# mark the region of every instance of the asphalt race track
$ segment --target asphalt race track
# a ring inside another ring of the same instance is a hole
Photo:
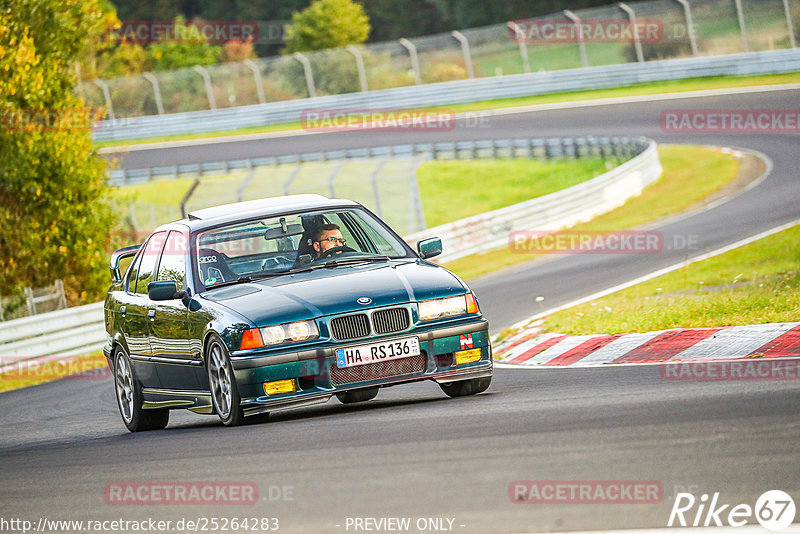
[[[0,395],[0,518],[101,520],[154,518],[163,520],[262,517],[279,518],[279,533],[355,532],[353,518],[410,518],[410,531],[481,533],[666,527],[676,492],[719,494],[719,503],[754,505],[764,491],[778,489],[800,499],[800,469],[797,464],[797,444],[800,440],[800,382],[796,380],[703,382],[664,380],[658,365],[579,369],[497,370],[492,386],[484,395],[450,400],[431,382],[382,390],[374,401],[349,407],[336,402],[272,414],[269,422],[228,430],[211,417],[175,411],[167,430],[133,435],[125,431],[118,414],[109,377],[64,380]],[[759,151],[770,158],[773,169],[761,183],[724,203],[658,227],[670,244],[673,236],[698,236],[697,250],[665,250],[662,254],[629,256],[578,255],[519,267],[477,281],[473,286],[495,331],[540,311],[534,299],[541,294],[550,308],[800,218],[799,136],[782,134],[676,135],[659,131],[659,112],[666,109],[798,109],[800,91],[792,90],[493,116],[487,129],[458,128],[436,140],[498,137],[643,134],[662,142],[734,146]],[[410,141],[402,133],[313,135],[182,149],[132,152],[124,159],[127,166],[160,165],[201,154],[210,160]],[[126,481],[175,483],[188,481],[247,482],[258,485],[259,502],[247,505],[111,505],[103,494],[107,485]],[[654,481],[664,488],[661,502],[645,504],[528,504],[511,502],[508,489],[517,481]],[[439,528],[417,529],[430,518],[440,518]],[[415,141],[433,140],[431,134],[414,136]]]

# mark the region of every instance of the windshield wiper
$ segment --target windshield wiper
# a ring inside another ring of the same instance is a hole
[[[388,261],[390,258],[384,255],[372,255],[374,256],[360,257],[351,257],[340,259],[333,259],[324,263],[324,264],[314,266],[314,268],[319,268],[324,267],[331,268],[351,263],[355,263],[377,261]]]

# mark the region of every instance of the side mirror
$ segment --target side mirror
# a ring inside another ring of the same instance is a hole
[[[161,281],[156,281],[148,283],[148,297],[154,301],[161,301],[179,299],[182,295],[177,290],[177,286],[175,280],[163,280]]]
[[[442,245],[441,238],[437,237],[433,237],[422,240],[417,243],[417,249],[418,253],[422,259],[432,258],[441,254],[442,252]]]

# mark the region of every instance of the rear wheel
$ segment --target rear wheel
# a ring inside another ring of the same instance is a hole
[[[354,390],[336,394],[338,400],[344,404],[354,403],[368,401],[376,397],[379,390],[378,386],[373,388],[369,388]]]
[[[238,426],[244,422],[244,414],[241,405],[241,400],[235,380],[227,349],[219,337],[213,336],[208,344],[206,358],[212,402],[215,410],[223,424],[227,426]]]
[[[444,393],[451,397],[457,397],[473,395],[486,391],[491,383],[492,376],[459,381],[439,384]]]
[[[130,358],[121,347],[117,347],[113,358],[115,389],[118,407],[124,423],[129,431],[133,432],[166,428],[170,415],[168,410],[146,410],[142,408],[143,402],[142,386],[136,378]]]

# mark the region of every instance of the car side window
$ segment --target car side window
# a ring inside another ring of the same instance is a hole
[[[144,251],[138,255],[134,259],[134,263],[130,267],[129,271],[127,272],[126,285],[126,291],[130,293],[135,292],[137,278],[139,269]]]
[[[185,271],[185,262],[186,246],[188,242],[187,237],[180,232],[175,231],[171,231],[168,237],[159,262],[157,280],[175,280],[178,292],[184,289]]]
[[[147,294],[149,282],[153,281],[156,274],[155,270],[165,241],[166,232],[159,232],[151,235],[144,248],[138,271],[135,293],[140,294]]]

